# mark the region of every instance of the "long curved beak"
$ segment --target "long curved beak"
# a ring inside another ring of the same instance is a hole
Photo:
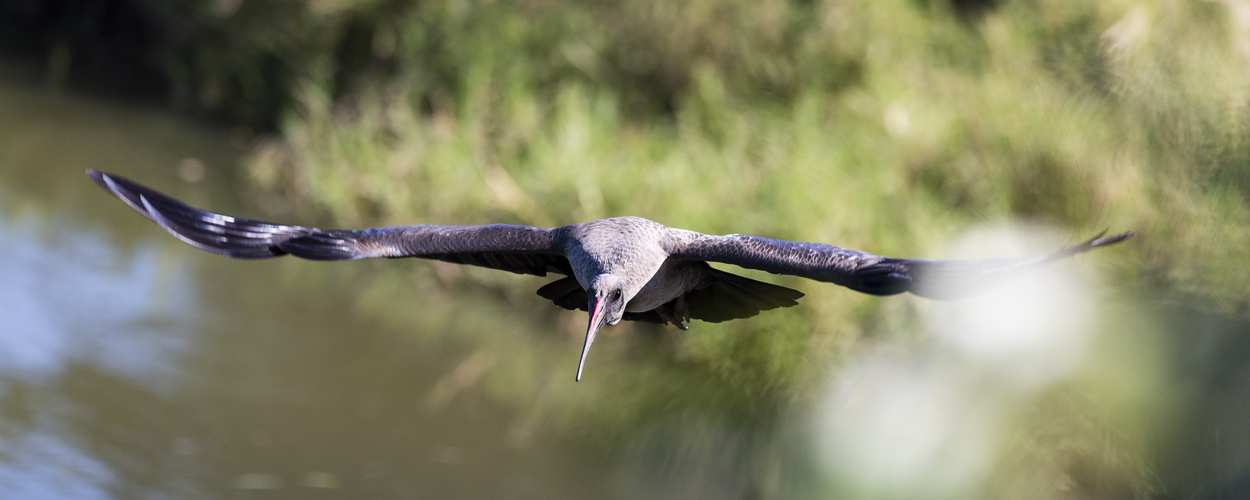
[[[580,358],[575,381],[580,381],[586,358],[590,348],[594,341],[598,332],[604,325],[604,319],[605,311],[600,301],[592,297],[590,307],[589,322],[582,353]]]

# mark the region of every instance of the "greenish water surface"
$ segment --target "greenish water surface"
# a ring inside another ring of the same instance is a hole
[[[415,341],[405,325],[378,321],[355,305],[353,281],[385,268],[355,269],[301,262],[239,262],[187,248],[96,188],[82,172],[87,168],[119,172],[161,186],[190,201],[234,213],[250,209],[241,204],[233,174],[240,147],[232,132],[160,111],[55,92],[15,72],[0,80],[0,335],[0,489],[6,498],[604,498],[612,479],[611,461],[583,446],[529,423],[519,411],[483,397],[473,381],[483,358],[464,343]]]

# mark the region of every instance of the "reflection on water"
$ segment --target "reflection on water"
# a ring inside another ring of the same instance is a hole
[[[8,333],[0,339],[0,350],[9,355],[0,360],[0,370],[27,380],[41,380],[63,372],[69,362],[82,359],[139,380],[160,381],[162,372],[172,369],[172,356],[186,342],[187,332],[157,326],[179,317],[194,320],[196,308],[186,266],[160,268],[157,249],[149,245],[124,258],[96,231],[58,231],[41,235],[30,219],[16,219],[0,224],[0,252],[9,257],[0,262],[0,274],[7,278],[0,290],[0,300],[16,313],[8,318]]]
[[[243,494],[300,498],[476,497],[553,498],[603,497],[610,485],[608,464],[580,446],[536,428],[517,435],[519,415],[475,393],[474,386],[447,382],[449,373],[473,372],[473,354],[460,344],[413,343],[401,326],[376,321],[352,307],[349,269],[296,263],[231,261],[195,251],[176,242],[95,188],[83,173],[85,167],[110,170],[182,186],[191,201],[226,192],[237,152],[229,134],[143,109],[99,103],[50,93],[12,79],[0,83],[0,338],[0,490],[5,498],[233,498]],[[202,184],[185,185],[187,165],[202,165]]]
[[[80,375],[97,372],[124,379],[138,390],[167,395],[173,393],[177,359],[189,342],[186,328],[169,328],[177,317],[195,318],[194,300],[185,268],[161,269],[156,250],[148,247],[123,260],[98,231],[40,231],[31,218],[13,217],[0,210],[0,252],[8,257],[0,261],[0,302],[6,306],[4,335],[0,335],[0,372],[3,382],[0,404],[5,412],[3,443],[7,459],[0,471],[0,483],[12,498],[103,498],[105,486],[115,479],[109,466],[65,439],[63,424],[52,409],[67,410],[57,387]]]

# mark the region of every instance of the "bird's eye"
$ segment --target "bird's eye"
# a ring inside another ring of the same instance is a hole
[[[621,296],[621,292],[618,290],[612,292],[610,297],[612,301],[619,300]]]

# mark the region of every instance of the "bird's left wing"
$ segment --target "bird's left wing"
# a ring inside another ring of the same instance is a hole
[[[572,274],[554,229],[499,224],[479,226],[452,226],[426,225],[373,228],[362,230],[331,230],[271,223],[210,212],[191,207],[147,187],[116,175],[88,170],[88,175],[104,189],[184,242],[206,251],[233,258],[256,259],[290,255],[313,260],[349,260],[384,257],[390,258],[419,257],[542,276],[550,272]]]
[[[842,285],[858,291],[875,295],[889,295],[906,292],[932,298],[956,298],[977,293],[986,287],[1024,270],[1094,248],[1117,243],[1131,237],[1131,232],[1109,236],[1103,233],[1085,242],[1067,246],[1054,252],[1029,258],[992,260],[969,260],[965,261],[893,258],[822,244],[777,240],[749,235],[734,234],[721,236],[700,235],[672,250],[671,255],[678,258],[726,263],[776,274],[791,275]]]

